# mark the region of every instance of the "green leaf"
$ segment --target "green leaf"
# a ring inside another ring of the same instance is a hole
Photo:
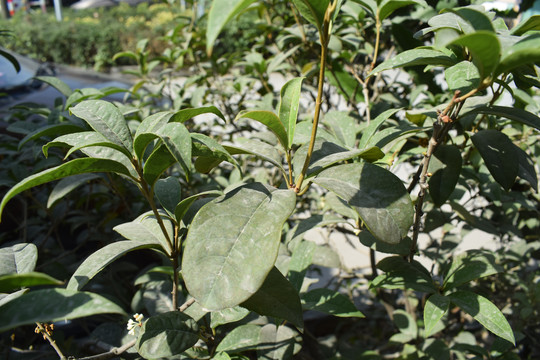
[[[172,311],[150,317],[143,325],[136,344],[139,354],[145,359],[166,358],[179,354],[192,347],[199,339],[198,332],[199,330],[196,321],[187,315],[177,311]]]
[[[489,17],[483,12],[470,7],[462,7],[455,9],[449,9],[445,10],[448,11],[456,14],[466,21],[471,24],[474,30],[477,31],[483,30],[488,31],[495,33],[495,30],[491,21]]]
[[[448,85],[449,90],[453,91],[458,90],[463,94],[465,94],[472,90],[477,88],[480,84],[480,74],[477,68],[474,64],[469,61],[463,61],[459,63],[450,67],[445,70],[445,78]]]
[[[293,2],[303,17],[311,23],[316,26],[319,31],[322,31],[323,24],[326,11],[330,3],[330,0],[293,0]]]
[[[182,274],[189,292],[205,308],[213,311],[235,306],[246,300],[260,288],[273,266],[278,254],[282,226],[294,209],[296,197],[292,190],[278,190],[259,183],[254,183],[239,187],[205,205],[195,216],[191,224],[185,243]]]
[[[287,326],[277,326],[274,324],[267,324],[262,327],[260,334],[259,345],[257,348],[258,359],[269,359],[291,360],[295,354],[301,350],[301,344],[302,338],[297,331]]]
[[[418,329],[415,320],[412,315],[408,313],[402,309],[396,309],[393,313],[393,321],[396,326],[399,330],[402,339],[408,339],[404,342],[410,341],[416,338],[418,333]],[[393,341],[394,337],[390,337],[390,341]]]
[[[178,111],[174,113],[170,121],[183,123],[190,119],[202,114],[213,114],[225,121],[225,118],[221,111],[214,106],[205,106],[207,107],[189,108],[183,109]]]
[[[242,118],[248,118],[259,122],[265,125],[268,129],[274,133],[285,150],[289,148],[288,137],[286,130],[283,124],[278,116],[270,111],[256,110],[254,111],[243,111],[238,114],[235,121]]]
[[[193,156],[205,157],[213,159],[218,161],[216,165],[223,161],[227,161],[238,168],[240,167],[235,160],[227,150],[220,144],[215,140],[205,135],[198,133],[191,133],[192,141],[192,152]],[[212,169],[210,168],[208,171]]]
[[[17,73],[19,73],[21,69],[21,67],[17,59],[10,53],[1,49],[0,50],[0,56],[1,56],[5,58],[12,64],[15,69]]]
[[[438,294],[432,294],[426,301],[424,308],[424,314],[425,336],[426,338],[432,335],[433,331],[438,323],[441,319],[448,311],[450,303],[450,299],[448,297]]]
[[[380,275],[372,281],[371,287],[380,287],[388,289],[410,289],[421,292],[428,293],[436,293],[437,289],[433,282],[429,273],[422,265],[416,262],[410,263],[398,256],[384,258],[377,265],[377,267],[386,272]]]
[[[495,257],[491,252],[480,250],[471,250],[454,258],[451,266],[444,280],[443,286],[445,290],[455,288],[470,281],[495,274],[503,271],[502,267],[496,263]]]
[[[178,204],[175,209],[175,218],[179,223],[184,217],[193,203],[200,198],[208,196],[218,196],[223,194],[221,192],[212,190],[213,191],[208,191],[197,194],[184,199],[180,202]]]
[[[152,152],[144,164],[143,171],[143,176],[147,183],[152,187],[159,178],[163,172],[177,161],[164,144],[162,144],[155,148]]]
[[[497,75],[510,72],[510,70],[514,69],[522,65],[536,63],[540,61],[540,33],[534,33],[517,42],[510,47],[505,49],[502,55],[502,58],[494,74]]]
[[[170,254],[172,250],[171,250],[169,242],[163,233],[159,224],[159,223],[154,215],[151,211],[141,215],[137,218],[134,221],[118,225],[112,229],[127,239],[134,241],[140,244],[160,244],[164,250],[165,250]],[[165,217],[163,212],[160,214],[169,239],[172,239],[173,235],[173,225],[171,221]]]
[[[16,273],[10,274],[0,275],[0,293],[8,293],[21,288],[43,285],[61,285],[63,282],[52,277],[46,274],[37,272],[27,272],[25,273]]]
[[[81,174],[68,177],[61,180],[57,183],[49,195],[47,203],[47,208],[51,208],[57,201],[63,198],[78,187],[92,180],[100,178],[99,174]]]
[[[58,77],[54,76],[37,76],[34,78],[45,83],[55,88],[56,89],[63,95],[67,98],[72,95],[73,91],[67,84]]]
[[[28,292],[29,289],[27,288],[8,294],[0,294],[0,307],[17,298]]]
[[[18,146],[19,150],[29,141],[34,140],[46,136],[58,136],[70,133],[77,132],[85,130],[79,126],[72,124],[61,123],[59,124],[48,125],[37,129],[33,131],[28,134],[20,141]]]
[[[179,180],[175,176],[171,176],[164,179],[157,180],[154,186],[154,192],[160,203],[170,216],[174,217],[175,210],[181,199],[181,188]]]
[[[125,147],[130,153],[133,149],[133,142],[130,130],[124,117],[118,108],[111,103],[101,100],[88,100],[80,103],[74,107],[70,108],[70,112],[76,116],[86,121],[93,129],[101,134],[107,139],[116,144]]]
[[[515,107],[493,106],[481,106],[476,108],[472,109],[470,113],[488,114],[506,118],[535,128],[540,131],[540,118],[534,114],[528,111]]]
[[[312,262],[313,256],[316,246],[314,242],[310,241],[301,241],[295,248],[291,257],[289,264],[288,273],[288,277],[290,282],[298,293],[301,290],[305,275],[307,271],[309,266]]]
[[[538,178],[533,160],[531,158],[527,153],[520,148],[516,146],[516,150],[518,154],[518,159],[519,165],[518,176],[524,180],[526,180],[531,185],[534,190],[538,192]]]
[[[367,230],[364,230],[359,233],[358,237],[360,241],[363,245],[368,247],[378,252],[403,255],[404,256],[409,255],[412,244],[412,240],[409,236],[404,238],[397,244],[391,244],[378,240]]]
[[[454,45],[460,45],[466,47],[472,55],[474,65],[478,68],[481,79],[485,79],[489,77],[494,77],[493,73],[498,65],[501,57],[501,45],[495,33],[488,31],[478,31],[476,32],[462,35],[450,42],[447,46]]]
[[[99,172],[113,172],[123,175],[130,176],[129,171],[122,165],[117,162],[112,160],[89,158],[81,158],[79,159],[75,159],[53,168],[48,169],[36,174],[30,176],[24,179],[8,191],[0,204],[0,217],[8,201],[18,194],[33,187],[49,182],[70,176],[84,173]]]
[[[234,144],[228,144],[224,145],[225,150],[227,150],[231,155],[242,154],[249,154],[254,155],[258,157],[271,163],[277,167],[284,173],[286,173],[281,163],[282,159],[280,154],[275,147],[265,142],[256,139],[240,138],[236,138]]]
[[[347,297],[340,293],[326,288],[320,288],[309,291],[302,296],[302,303],[304,310],[312,310],[340,317],[356,317],[363,318],[364,316]]]
[[[112,313],[116,314],[127,315],[122,308],[117,305],[106,298],[96,294],[87,292],[80,292],[56,288],[31,291],[15,299],[0,307],[0,332],[24,325],[30,325],[36,322],[45,322],[50,323],[74,319],[104,313]]]
[[[522,21],[513,28],[512,28],[510,32],[511,34],[516,36],[520,36],[531,30],[540,30],[540,15],[534,15],[524,20],[526,21]]]
[[[108,265],[127,253],[136,250],[152,248],[159,248],[159,244],[154,241],[154,239],[150,239],[145,242],[131,241],[120,241],[109,244],[91,254],[77,269],[68,282],[66,289],[69,290],[80,290],[96,275]]]
[[[281,99],[279,107],[279,118],[288,136],[288,146],[292,146],[293,142],[294,136],[298,113],[302,82],[304,78],[302,77],[298,77],[290,80],[283,86],[280,93],[281,95]],[[289,151],[289,148],[285,149]]]
[[[210,56],[215,42],[219,34],[225,25],[228,22],[256,0],[214,0],[211,5],[208,17],[208,21],[206,31],[206,50],[208,55]]]
[[[362,136],[359,142],[358,147],[359,149],[363,149],[367,147],[369,143],[372,143],[372,138],[378,131],[382,124],[388,119],[400,110],[400,108],[396,109],[389,109],[383,112],[370,122],[370,123],[362,132]]]
[[[354,163],[350,164],[340,165],[324,170],[313,179],[315,183],[333,192],[347,202],[352,208],[356,210],[369,231],[378,239],[396,245],[407,233],[413,221],[414,210],[410,197],[400,179],[390,172],[380,167],[367,163]]]
[[[43,146],[42,151],[47,158],[49,148],[55,146],[67,146],[71,149],[66,153],[65,158],[69,157],[74,152],[89,147],[94,147],[98,146],[103,147],[107,147],[118,151],[125,155],[128,162],[131,158],[131,153],[124,147],[108,140],[102,135],[100,133],[93,131],[83,131],[85,132],[80,132],[63,135],[56,138],[52,141]]]
[[[249,350],[256,349],[260,338],[261,328],[259,325],[250,324],[246,325],[242,325],[235,328],[230,333],[226,335],[216,348],[216,352],[221,352],[238,353]]]
[[[507,135],[497,130],[482,130],[470,138],[482,157],[489,171],[495,180],[507,191],[511,188],[514,183],[518,173],[519,167],[519,162],[515,160],[519,157],[514,145]]]
[[[299,328],[303,328],[303,318],[301,302],[297,291],[294,287],[281,273],[276,267],[273,267],[259,290],[240,305],[261,315],[274,317],[280,319],[286,320]]]
[[[135,154],[139,160],[142,160],[145,150],[149,143],[156,138],[155,132],[160,128],[167,124],[173,115],[174,114],[168,111],[159,112],[145,118],[138,127],[134,137],[134,144],[133,146]]]
[[[374,70],[369,73],[370,77],[382,71],[395,68],[402,67],[420,65],[446,66],[451,66],[455,64],[456,60],[445,53],[441,51],[429,48],[416,48],[418,49],[406,50],[378,65]]]
[[[427,8],[427,3],[422,0],[383,0],[378,2],[377,0],[378,6],[379,19],[381,22],[389,16],[396,10],[405,6],[414,4],[423,6]]]
[[[336,143],[319,138],[318,137],[314,145],[312,156],[310,160],[310,164],[306,173],[305,179],[315,176],[318,173],[327,168],[340,162],[356,158],[362,158],[368,161],[374,161],[383,157],[384,155],[380,149],[376,147],[372,147],[365,149],[360,149],[348,150],[336,144]],[[298,170],[297,179],[308,152],[309,144],[306,143],[296,151],[293,161],[293,168]]]
[[[34,271],[37,261],[38,254],[36,245],[30,243],[21,243],[8,247],[0,248],[0,275],[28,273]]]
[[[500,337],[511,342],[515,345],[515,340],[513,332],[509,324],[504,316],[498,308],[494,304],[484,297],[480,295],[467,291],[458,291],[448,295],[448,296],[453,304],[459,307],[474,318],[488,330]]]
[[[211,318],[210,327],[213,329],[221,325],[227,324],[238,321],[246,317],[250,312],[248,309],[238,306],[229,308],[218,311],[211,312]]]
[[[190,133],[184,125],[180,123],[168,123],[156,131],[156,135],[161,139],[171,154],[182,167],[187,175],[191,170],[191,151],[192,153],[191,137]]]
[[[450,196],[454,190],[460,176],[462,164],[461,152],[455,145],[441,145],[436,150],[431,159],[428,170],[432,174],[428,182],[430,195],[436,207],[442,206]]]

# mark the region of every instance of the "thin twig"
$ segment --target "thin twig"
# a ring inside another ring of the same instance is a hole
[[[178,311],[183,312],[194,303],[195,303],[195,298],[190,298],[181,305],[178,309]]]
[[[37,322],[36,321],[37,328],[36,332],[40,332],[43,336],[50,344],[56,352],[61,360],[66,360],[66,358],[64,354],[63,354],[61,350],[56,343],[54,339],[50,336],[49,332],[41,323]]]
[[[125,352],[136,344],[137,339],[134,339],[129,342],[125,344],[120,347],[116,347],[107,352],[91,356],[80,358],[76,360],[105,360],[113,358]]]

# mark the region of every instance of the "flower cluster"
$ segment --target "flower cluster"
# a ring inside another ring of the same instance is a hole
[[[136,314],[133,315],[133,318],[136,320],[130,319],[129,320],[127,325],[128,333],[131,335],[135,336],[135,330],[137,326],[140,327],[142,326],[142,321],[144,317],[144,315],[136,313]]]

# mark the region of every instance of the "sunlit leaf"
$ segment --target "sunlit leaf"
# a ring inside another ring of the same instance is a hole
[[[37,261],[38,254],[37,251],[37,247],[31,243],[21,243],[6,247],[0,248],[0,275],[32,272],[35,268]]]
[[[0,275],[0,293],[8,293],[25,287],[29,287],[43,285],[61,285],[62,281],[56,279],[46,274],[37,272],[27,272],[23,273],[16,273],[10,274]]]
[[[249,324],[247,325],[242,325],[235,328],[229,333],[224,337],[217,347],[216,352],[220,352],[239,353],[243,351],[249,350],[256,349],[260,338],[261,328],[259,325]]]
[[[98,314],[111,313],[126,315],[123,309],[109,299],[93,293],[85,292],[80,292],[56,288],[31,291],[15,299],[0,307],[0,332],[21,326],[33,324],[36,322],[45,322],[50,323],[74,319]]]
[[[296,326],[302,328],[303,324],[302,308],[298,292],[295,288],[280,272],[277,268],[273,267],[259,290],[240,305],[261,315],[274,317],[280,319],[286,320]]]
[[[515,345],[515,338],[512,330],[508,322],[500,310],[491,302],[483,296],[467,291],[458,291],[448,295],[451,301],[451,302],[459,307],[474,318],[488,330],[500,337],[511,342]]]
[[[280,119],[277,115],[270,111],[255,110],[253,111],[244,111],[238,114],[236,120],[243,118],[248,118],[259,122],[265,125],[268,129],[274,133],[285,150],[289,148],[288,137],[286,130],[283,124]]]
[[[206,34],[206,50],[209,55],[211,55],[214,44],[219,34],[225,25],[233,18],[255,1],[256,0],[214,0],[210,8],[207,25]]]
[[[518,173],[519,168],[518,155],[514,145],[507,135],[497,130],[482,130],[471,137],[472,142],[478,150],[493,178],[507,191],[511,188],[514,183]]]
[[[431,335],[437,324],[441,319],[448,311],[450,303],[450,299],[448,297],[438,294],[432,294],[426,301],[424,308],[424,317],[425,333],[425,337],[429,337]]]
[[[199,338],[198,333],[199,329],[195,320],[183,313],[176,311],[172,311],[150,317],[147,321],[143,323],[137,342],[137,350],[142,357],[147,359],[152,358],[165,358],[180,354],[195,344]]]
[[[413,221],[413,206],[410,198],[400,179],[385,169],[369,163],[355,163],[351,164],[339,165],[322,171],[312,180],[317,184],[333,192],[346,201],[352,208],[356,210],[369,231],[378,239],[389,243],[396,244],[406,235]]]
[[[304,78],[302,77],[292,79],[283,86],[281,90],[281,99],[279,107],[279,118],[285,129],[288,136],[288,146],[292,145],[295,131],[298,113],[302,82]]]
[[[24,179],[8,191],[0,204],[0,217],[8,201],[18,194],[33,187],[69,176],[85,173],[98,172],[113,172],[127,176],[131,176],[129,172],[124,166],[117,162],[112,160],[89,158],[78,158],[53,168],[48,169],[36,174],[30,176]]]
[[[239,187],[205,205],[195,216],[191,224],[185,243],[182,272],[188,291],[205,309],[218,310],[238,305],[246,300],[260,288],[274,264],[278,251],[282,226],[295,207],[296,196],[292,190],[278,190],[259,183],[255,183]]]
[[[352,302],[344,295],[338,292],[324,288],[318,288],[310,291],[302,295],[302,305],[305,310],[311,310],[320,312],[340,317],[364,317],[364,314],[358,310]]]

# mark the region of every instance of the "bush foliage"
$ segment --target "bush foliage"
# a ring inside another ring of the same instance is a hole
[[[51,356],[85,358],[97,353],[99,357],[205,359],[532,359],[538,358],[540,202],[538,194],[540,21],[539,15],[514,23],[475,4],[453,1],[343,0],[215,0],[202,18],[180,14],[194,14],[199,2],[187,1],[188,11],[177,4],[141,6],[134,10],[142,12],[110,26],[149,23],[154,29],[163,20],[163,36],[129,40],[131,46],[103,56],[103,64],[126,61],[138,66],[127,72],[138,79],[130,89],[72,89],[55,77],[38,78],[63,93],[53,109],[35,104],[18,104],[3,117],[8,129],[1,132],[2,230],[0,237],[0,329],[6,356],[36,356],[40,350]],[[349,268],[334,245],[339,237],[369,254],[369,269]],[[486,248],[463,249],[477,233],[490,239]],[[125,102],[106,101],[107,95],[125,91]],[[105,14],[77,22],[91,24]],[[322,234],[322,239],[314,242],[313,233]],[[86,48],[98,43],[86,40]]]

